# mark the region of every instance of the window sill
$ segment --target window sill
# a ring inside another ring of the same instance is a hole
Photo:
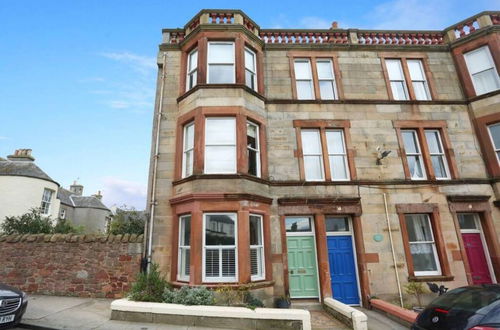
[[[203,283],[191,285],[190,283],[177,281],[171,282],[172,286],[177,288],[184,286],[201,286],[209,288],[217,288],[223,286],[223,287],[240,288],[256,289],[268,287],[273,286],[275,282],[273,281],[268,281],[264,280],[262,281],[258,281],[247,283]]]
[[[189,90],[185,92],[177,98],[177,103],[179,103],[190,95],[194,93],[200,89],[221,89],[219,88],[228,89],[242,89],[246,91],[255,96],[265,102],[266,98],[256,91],[250,88],[244,84],[232,83],[227,84],[199,84],[195,86]]]
[[[408,280],[410,281],[417,282],[423,282],[436,281],[440,282],[443,281],[452,281],[454,280],[454,276],[450,275],[433,275],[431,276],[408,276]]]

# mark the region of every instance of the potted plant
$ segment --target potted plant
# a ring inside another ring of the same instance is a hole
[[[418,304],[418,306],[413,306],[412,310],[418,313],[419,313],[425,309],[425,308],[422,304],[421,295],[426,293],[427,292],[425,288],[421,282],[408,282],[404,287],[405,291],[407,294],[415,296]]]
[[[290,308],[291,304],[289,293],[288,292],[284,295],[280,296],[275,299],[275,307],[278,308],[283,308],[287,309]]]

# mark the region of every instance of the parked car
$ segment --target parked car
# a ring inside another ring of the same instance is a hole
[[[0,283],[0,329],[5,329],[13,327],[19,323],[26,310],[28,302],[28,298],[25,293],[13,287]]]
[[[494,284],[484,284],[482,285],[475,285],[457,288],[445,293],[434,300],[420,313],[412,327],[412,330],[438,330],[442,329],[467,330],[485,330],[500,329],[500,285]]]

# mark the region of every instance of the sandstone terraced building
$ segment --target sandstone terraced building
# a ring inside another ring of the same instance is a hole
[[[468,284],[496,282],[500,277],[500,165],[500,76],[500,12],[483,12],[441,31],[382,31],[333,28],[324,30],[263,29],[240,10],[202,10],[181,29],[164,29],[158,56],[158,77],[149,188],[152,221],[148,228],[148,251],[174,285],[248,286],[264,299],[289,294],[293,298],[322,298],[330,296],[348,304],[366,304],[370,296],[399,300],[400,288],[410,281],[432,281],[451,288]]]

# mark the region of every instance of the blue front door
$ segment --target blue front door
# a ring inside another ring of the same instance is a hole
[[[340,236],[328,236],[327,240],[328,244],[329,264],[331,279],[331,285],[334,299],[338,300],[346,304],[350,304],[354,305],[359,304],[359,297],[357,280],[352,241],[352,235]]]

